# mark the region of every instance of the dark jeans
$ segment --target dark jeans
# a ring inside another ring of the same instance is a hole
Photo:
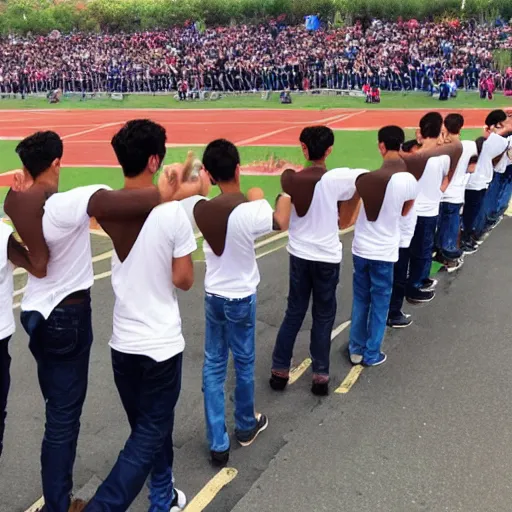
[[[480,220],[483,216],[484,201],[486,190],[478,190],[480,191],[470,190],[466,190],[465,195],[465,200],[463,214],[463,234],[462,241],[466,242],[470,241],[471,237],[476,234]]]
[[[384,337],[393,285],[393,262],[370,260],[354,255],[353,260],[354,265],[353,282],[353,300],[349,346],[350,354],[355,354],[363,356],[365,364],[371,364],[377,361],[380,357],[382,341]]]
[[[410,256],[410,248],[399,248],[399,259],[394,265],[393,289],[390,304],[388,319],[396,319],[401,317],[403,304],[406,294],[408,273]]]
[[[313,323],[311,331],[310,351],[314,374],[329,375],[329,366],[331,335],[337,309],[336,290],[339,281],[340,269],[340,264],[327,263],[306,260],[290,255],[290,270],[288,304],[284,320],[278,334],[273,354],[272,369],[288,371],[290,368],[294,345],[309,306],[310,297],[313,296],[312,313]]]
[[[9,390],[10,386],[10,372],[11,358],[8,349],[8,343],[11,337],[9,337],[0,341],[0,458],[3,451],[3,440],[5,429],[5,423],[7,414],[6,410]]]
[[[72,476],[80,427],[80,419],[87,389],[90,352],[93,340],[90,298],[79,304],[57,306],[46,321],[38,312],[22,312],[21,321],[30,338],[29,347],[36,361],[40,386],[46,405],[46,423],[41,454],[41,468],[43,493],[45,501],[45,512],[67,512],[70,504],[70,496],[73,486]]]
[[[438,216],[428,217],[418,216],[415,232],[410,247],[410,260],[408,284],[408,293],[413,293],[418,290],[423,286],[423,282],[429,277],[432,264],[432,254],[434,247],[434,240]]]
[[[502,215],[506,212],[512,196],[512,165],[509,165],[503,175],[503,181],[502,186],[500,192],[498,196],[498,217]]]
[[[131,428],[131,433],[113,468],[85,509],[88,512],[125,512],[141,491],[150,472],[150,512],[168,512],[174,495],[172,471],[173,461],[173,441],[174,411],[181,391],[182,357],[181,353],[165,361],[159,363],[148,357],[141,355],[127,354],[112,350],[112,360],[115,382]]]
[[[437,225],[436,242],[436,246],[440,252],[442,258],[449,260],[455,260],[461,257],[462,252],[459,247],[460,217],[460,211],[463,204],[454,204],[445,202],[441,202],[440,207],[440,212]]]

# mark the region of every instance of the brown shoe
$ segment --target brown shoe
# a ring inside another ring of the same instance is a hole
[[[80,512],[84,511],[86,506],[87,506],[87,502],[84,501],[79,499],[76,499],[72,501],[72,502],[69,509],[69,512]]]

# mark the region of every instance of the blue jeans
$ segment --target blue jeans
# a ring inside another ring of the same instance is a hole
[[[46,405],[46,422],[41,454],[41,467],[43,492],[45,503],[45,512],[67,512],[70,504],[70,496],[73,486],[73,470],[80,427],[80,419],[87,389],[90,352],[93,340],[90,297],[81,303],[57,306],[46,321],[39,312],[22,312],[21,321],[30,338],[29,347],[36,361],[40,386]]]
[[[8,343],[11,337],[9,337],[0,341],[0,458],[3,450],[3,441],[5,429],[5,423],[7,414],[6,410],[7,406],[8,395],[10,387],[10,372],[11,358],[8,349]]]
[[[437,216],[429,217],[418,216],[415,232],[410,245],[410,261],[408,285],[409,292],[413,293],[418,290],[423,286],[423,282],[429,277],[432,264],[432,254],[434,247],[434,241],[437,222]]]
[[[436,246],[439,250],[442,257],[448,260],[455,260],[461,257],[462,253],[459,247],[460,217],[460,211],[463,204],[454,204],[445,202],[441,202],[440,207],[440,212],[437,225],[436,242]]]
[[[480,221],[483,217],[484,200],[486,192],[486,189],[476,191],[474,190],[466,190],[465,195],[465,200],[463,214],[463,235],[462,240],[466,243],[470,241],[472,236],[476,234]]]
[[[490,184],[484,199],[484,211],[481,225],[479,227],[479,232],[482,233],[498,219],[498,199],[504,180],[504,174],[494,172],[493,179]]]
[[[329,375],[329,367],[331,336],[337,310],[336,289],[339,281],[340,269],[340,264],[320,262],[306,260],[290,255],[290,270],[288,304],[286,314],[278,334],[273,354],[272,369],[286,371],[290,369],[295,341],[308,309],[311,294],[313,298],[312,313],[313,324],[311,331],[310,350],[313,373],[320,375]]]
[[[498,216],[503,215],[507,209],[509,204],[512,197],[512,165],[509,165],[506,170],[503,176],[503,183],[498,198]]]
[[[229,350],[232,352],[236,376],[235,401],[235,427],[237,432],[242,433],[250,432],[256,427],[257,421],[255,416],[254,399],[255,334],[256,314],[256,294],[239,300],[206,294],[205,303],[206,326],[205,331],[205,354],[203,370],[203,389],[207,434],[210,450],[217,452],[227,451],[230,446],[225,420],[225,403],[224,388],[226,379]]]
[[[393,275],[393,289],[390,304],[388,317],[393,320],[401,317],[404,298],[406,294],[408,273],[410,256],[410,252],[409,248],[399,248],[399,260],[394,264]]]
[[[354,269],[353,276],[353,301],[349,348],[350,353],[363,356],[364,364],[370,364],[377,361],[380,355],[381,347],[385,332],[393,285],[393,263],[389,262],[370,260],[354,255],[353,260]]]
[[[172,470],[173,460],[173,444],[172,435],[174,423],[174,411],[181,391],[182,357],[181,353],[163,362],[157,362],[147,356],[121,353],[112,349],[112,362],[115,382],[131,428],[131,433],[113,468],[85,509],[88,512],[125,512],[141,491],[149,474],[150,476],[150,512],[168,512],[174,497],[173,476]]]

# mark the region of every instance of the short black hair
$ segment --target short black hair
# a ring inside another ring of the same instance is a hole
[[[487,115],[485,122],[486,126],[489,127],[494,126],[500,123],[502,123],[507,120],[507,115],[503,110],[499,109],[498,110],[494,110]]]
[[[446,129],[450,134],[455,135],[459,135],[464,125],[464,118],[461,114],[453,113],[447,116],[444,120],[444,125]]]
[[[161,165],[165,157],[166,151],[166,130],[160,125],[152,121],[145,119],[128,121],[112,139],[111,144],[125,176],[132,178],[141,174],[146,169],[150,156],[158,156]]]
[[[203,155],[203,163],[204,167],[216,182],[228,182],[234,179],[237,166],[240,164],[240,158],[238,150],[233,143],[225,139],[218,139],[211,142],[206,148]]]
[[[391,125],[390,126],[386,126],[380,129],[378,133],[378,142],[384,144],[385,148],[389,151],[399,151],[401,147],[405,140],[405,134],[402,128],[397,126]]]
[[[417,147],[421,147],[421,146],[416,139],[412,139],[412,140],[407,141],[402,144],[402,150],[407,153],[411,153],[414,148]]]
[[[63,155],[63,143],[59,135],[52,131],[46,131],[42,132],[37,132],[21,141],[17,146],[15,150],[23,164],[34,180],[51,166],[52,162],[56,159],[61,159]]]
[[[422,117],[420,121],[420,131],[423,138],[438,138],[441,133],[443,123],[443,119],[441,115],[437,112],[431,112]]]
[[[334,134],[332,130],[325,126],[315,126],[304,128],[300,136],[300,142],[304,144],[307,148],[310,162],[320,160],[325,157],[327,150],[334,145]]]

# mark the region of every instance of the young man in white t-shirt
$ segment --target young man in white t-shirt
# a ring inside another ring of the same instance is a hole
[[[465,254],[472,254],[477,251],[485,228],[485,198],[489,185],[493,178],[494,168],[502,157],[508,146],[508,141],[505,137],[510,129],[510,122],[504,110],[493,110],[486,118],[485,123],[484,136],[486,140],[479,155],[475,171],[471,176],[466,186],[463,216],[463,232],[461,245]]]
[[[68,512],[73,483],[72,475],[80,426],[80,417],[87,390],[89,359],[93,337],[91,317],[90,290],[94,282],[89,230],[90,218],[123,218],[128,215],[137,216],[146,213],[166,199],[156,187],[130,191],[112,191],[104,184],[84,187],[57,194],[63,146],[61,138],[55,132],[39,132],[21,141],[16,150],[23,164],[23,171],[17,191],[11,190],[6,197],[5,210],[32,256],[37,273],[45,276],[40,279],[30,275],[21,306],[21,321],[30,338],[29,347],[37,363],[39,381],[46,408],[46,422],[41,454],[41,471],[45,511],[50,512]],[[161,191],[175,193],[172,188],[163,181]]]
[[[294,345],[309,306],[311,295],[313,299],[312,313],[313,321],[310,348],[313,373],[312,392],[318,396],[328,395],[331,336],[337,308],[336,291],[339,280],[342,248],[339,236],[339,228],[346,228],[354,222],[359,204],[355,186],[356,177],[367,171],[344,168],[327,171],[326,160],[331,153],[334,143],[334,134],[327,126],[305,127],[300,136],[301,147],[310,166],[299,172],[285,171],[281,178],[282,188],[292,199],[292,209],[290,221],[288,251],[290,255],[290,284],[287,310],[276,340],[273,356],[270,384],[275,391],[284,390],[288,382]]]
[[[0,458],[3,451],[3,442],[7,412],[6,411],[10,382],[10,366],[11,360],[8,349],[8,343],[15,330],[15,322],[13,312],[13,267],[20,267],[40,277],[44,277],[44,272],[39,272],[32,266],[28,252],[14,237],[12,227],[0,219]]]
[[[204,236],[203,248],[206,262],[205,289],[205,356],[203,370],[203,389],[207,434],[212,463],[217,466],[226,465],[229,459],[230,441],[226,426],[224,390],[229,351],[232,351],[236,375],[235,404],[235,435],[241,446],[249,446],[268,425],[267,416],[255,412],[254,381],[256,311],[256,293],[260,278],[255,253],[254,243],[256,239],[275,230],[287,229],[291,205],[290,198],[285,195],[278,198],[275,212],[259,190],[250,190],[245,197],[240,190],[240,157],[237,149],[231,142],[222,139],[211,142],[203,154],[203,165],[213,184],[219,186],[221,194],[208,202],[205,198],[194,198],[193,217],[195,223]]]
[[[461,141],[463,151],[452,179],[443,196],[440,205],[436,237],[436,261],[443,264],[446,270],[451,273],[462,267],[463,263],[463,251],[459,246],[461,210],[464,203],[465,185],[468,176],[475,167],[470,167],[471,158],[477,157],[478,153],[476,141]],[[459,114],[449,114],[444,120],[443,137],[446,143],[456,140],[460,141],[460,133],[464,124],[464,118]]]
[[[132,431],[114,466],[84,510],[88,512],[126,511],[140,492],[149,475],[150,512],[176,512],[184,509],[186,502],[184,493],[174,488],[173,469],[173,438],[174,415],[181,388],[182,360],[185,343],[176,293],[176,289],[189,290],[195,280],[192,254],[197,246],[190,223],[180,203],[175,201],[159,206],[152,211],[134,218],[99,220],[100,225],[111,238],[114,246],[112,261],[112,284],[115,296],[112,337],[110,341],[115,382]],[[166,133],[163,127],[149,120],[135,120],[127,123],[112,139],[112,145],[125,177],[124,190],[142,190],[151,186],[155,174],[161,166],[165,154]],[[188,195],[207,192],[203,184],[208,182],[203,174],[194,181],[180,184],[174,198],[182,199]]]
[[[435,292],[431,289],[434,284],[429,281],[429,277],[432,263],[432,256],[440,202],[444,191],[449,184],[450,158],[446,155],[430,158],[419,181],[419,190],[415,205],[417,216],[416,228],[410,247],[410,259],[407,292],[407,300],[414,304],[431,302],[435,296]],[[429,112],[420,121],[420,128],[418,132],[418,138],[422,145],[421,151],[429,151],[442,143],[441,136],[443,121],[442,116],[436,112]]]
[[[380,350],[384,336],[393,286],[393,267],[398,260],[401,237],[400,224],[402,218],[409,215],[418,192],[418,181],[409,171],[399,153],[405,138],[403,130],[396,126],[388,126],[381,129],[378,134],[378,146],[383,159],[383,166],[377,171],[359,176],[355,186],[363,202],[356,222],[352,248],[354,269],[353,278],[353,301],[349,347],[350,360],[354,364],[363,364],[367,366],[377,366],[385,363],[386,355]]]

